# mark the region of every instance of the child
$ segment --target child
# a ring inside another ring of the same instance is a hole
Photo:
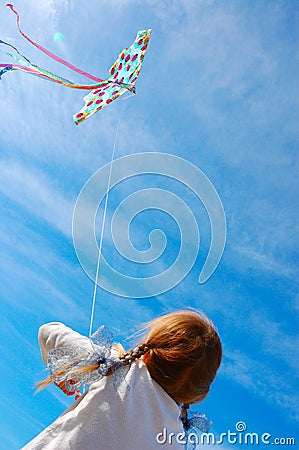
[[[73,394],[72,383],[76,384],[82,375],[87,376],[100,370],[105,361],[109,365],[103,373],[104,377],[93,382],[87,391],[51,425],[25,446],[23,450],[156,450],[164,448],[175,450],[183,449],[183,423],[186,418],[182,416],[179,404],[185,412],[189,404],[200,402],[206,397],[221,361],[222,349],[219,337],[211,321],[201,313],[190,311],[179,311],[156,318],[148,324],[146,337],[135,350],[125,353],[120,345],[114,347],[111,358],[98,358],[97,362],[88,357],[89,364],[77,369],[68,369],[69,365],[65,364],[40,386],[42,387],[53,380],[67,394]],[[81,335],[60,323],[51,323],[42,326],[39,331],[39,340],[43,361],[47,362],[49,352],[62,347],[67,352],[70,347],[84,348],[88,355],[94,355],[94,347],[90,339]]]

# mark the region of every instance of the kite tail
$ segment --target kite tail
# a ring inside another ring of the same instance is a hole
[[[18,64],[0,64],[0,79],[3,74],[10,70],[19,70],[48,79],[49,80],[65,86],[76,89],[92,90],[92,89],[101,87],[109,85],[109,81],[97,82],[99,83],[86,85],[80,84],[76,84],[49,71],[41,68],[34,64],[32,64],[30,60],[19,52],[17,48],[10,44],[0,39],[0,44],[3,44],[12,48],[16,51],[17,55],[5,52],[0,49],[0,53],[2,53],[16,60]]]
[[[6,6],[8,6],[16,16],[18,30],[23,37],[33,45],[44,53],[51,58],[60,63],[66,66],[76,72],[79,73],[84,76],[98,82],[102,82],[105,81],[92,75],[76,67],[59,57],[55,55],[31,39],[24,33],[20,27],[20,17],[18,13],[14,8],[13,5],[8,3]]]

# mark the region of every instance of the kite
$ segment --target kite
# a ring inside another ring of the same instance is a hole
[[[77,125],[128,91],[136,93],[135,83],[139,74],[147,48],[151,32],[151,29],[138,31],[136,38],[131,46],[122,50],[115,62],[110,69],[109,76],[105,79],[98,78],[76,67],[55,55],[31,39],[24,33],[20,27],[20,18],[18,13],[14,8],[12,4],[6,4],[16,16],[18,29],[21,35],[28,41],[51,58],[86,77],[93,80],[96,83],[86,84],[78,84],[61,77],[34,64],[26,57],[20,53],[16,47],[4,41],[0,40],[0,44],[3,44],[13,49],[16,53],[11,53],[0,50],[1,53],[14,59],[17,63],[9,64],[0,64],[0,77],[9,71],[18,70],[38,76],[70,88],[91,91],[82,99],[86,102],[81,110],[73,116],[74,121]]]

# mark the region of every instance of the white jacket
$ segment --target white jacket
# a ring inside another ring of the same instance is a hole
[[[170,396],[151,378],[146,366],[141,359],[125,369],[125,380],[130,389],[116,389],[113,383],[112,376],[105,377],[101,380],[92,384],[87,392],[83,395],[55,421],[25,446],[22,450],[165,450],[183,450],[183,428],[180,419],[180,408]],[[92,350],[89,339],[60,323],[54,323],[44,324],[39,331],[39,342],[43,359],[46,363],[49,350],[60,347],[73,347],[77,345]]]

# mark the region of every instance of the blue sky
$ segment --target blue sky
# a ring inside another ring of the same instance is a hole
[[[71,0],[15,1],[14,6],[20,12],[24,31],[48,49],[94,75],[104,78],[121,49],[133,41],[138,29],[152,28],[152,36],[137,85],[137,95],[124,101],[118,100],[76,128],[71,116],[83,106],[82,93],[16,71],[4,75],[0,83],[1,221],[0,227],[1,265],[1,409],[1,449],[18,449],[58,416],[71,402],[58,390],[50,388],[34,396],[33,384],[45,376],[37,342],[37,328],[47,321],[61,321],[84,334],[88,334],[93,286],[78,262],[72,240],[72,214],[80,190],[92,174],[110,161],[118,120],[119,130],[116,146],[116,158],[139,152],[165,152],[184,158],[200,168],[215,186],[223,204],[227,221],[227,242],[220,265],[208,282],[198,285],[198,276],[206,258],[211,238],[208,217],[199,200],[183,186],[162,177],[142,177],[111,192],[102,254],[124,272],[130,265],[114,251],[109,232],[109,223],[115,204],[136,188],[154,187],[171,190],[187,202],[198,223],[201,239],[200,251],[194,266],[186,278],[175,288],[154,298],[136,300],[118,297],[99,289],[96,303],[94,325],[108,325],[117,339],[129,347],[126,337],[132,334],[138,325],[160,314],[188,307],[200,308],[214,320],[222,339],[224,351],[223,363],[209,396],[198,408],[210,417],[215,434],[235,429],[235,422],[246,421],[248,431],[271,434],[275,437],[295,437],[298,414],[298,294],[296,278],[298,239],[297,211],[298,73],[295,61],[298,43],[298,10],[296,1],[156,1],[120,0],[77,2]],[[172,220],[162,212],[146,211],[133,225],[132,237],[141,249],[145,249],[153,223],[168,235],[168,250],[151,270],[158,271],[175,258],[180,246],[178,230]],[[0,38],[11,43],[38,65],[74,81],[84,80],[39,52],[17,33],[14,14],[2,2],[0,17]],[[146,277],[146,268],[136,265],[134,271]],[[57,32],[64,33],[63,42],[53,39]]]

